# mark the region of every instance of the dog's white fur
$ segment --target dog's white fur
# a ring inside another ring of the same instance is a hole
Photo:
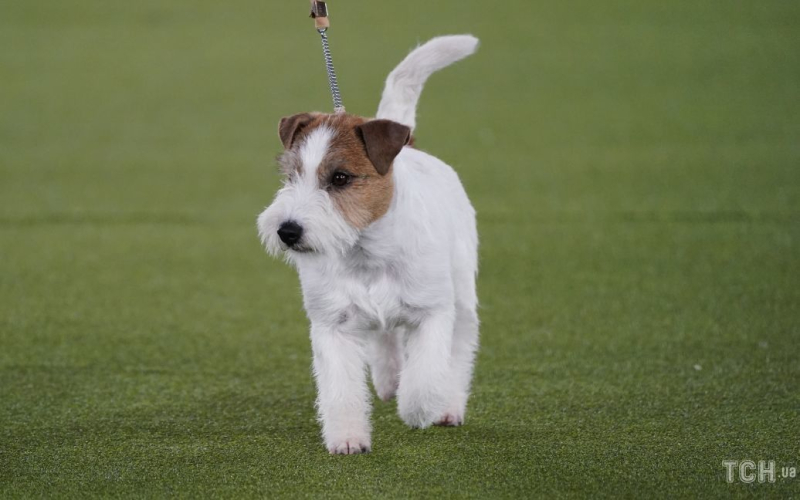
[[[306,312],[311,322],[314,373],[319,394],[317,403],[325,445],[331,453],[356,453],[371,450],[370,397],[365,368],[369,365],[375,390],[383,401],[397,396],[400,417],[411,427],[426,427],[432,424],[460,425],[464,418],[478,336],[476,283],[478,241],[474,211],[454,170],[433,156],[407,146],[395,157],[392,170],[395,191],[387,213],[364,229],[356,229],[339,213],[327,192],[319,187],[316,172],[332,138],[333,131],[323,126],[311,131],[299,148],[303,171],[286,181],[273,202],[258,218],[259,235],[270,253],[283,255],[298,268]],[[474,52],[479,42],[473,36],[463,35],[436,38],[413,51],[388,77],[377,117],[394,120],[414,128],[416,103],[425,81],[432,73]],[[304,229],[302,251],[287,250],[276,234],[281,222],[296,220]]]
[[[415,119],[417,104],[425,82],[431,74],[460,60],[474,53],[478,45],[478,38],[468,35],[436,37],[410,53],[388,76],[376,117],[392,120],[408,126],[413,130],[416,124]]]

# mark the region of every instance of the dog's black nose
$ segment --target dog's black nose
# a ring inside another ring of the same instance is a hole
[[[277,232],[281,240],[290,247],[299,241],[303,233],[303,229],[300,225],[293,221],[289,221],[281,224]]]

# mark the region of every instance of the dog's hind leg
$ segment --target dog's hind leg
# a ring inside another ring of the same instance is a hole
[[[479,341],[479,322],[477,311],[476,274],[474,270],[477,262],[477,256],[475,252],[465,252],[460,255],[459,265],[454,273],[455,309],[456,314],[454,328],[450,364],[451,392],[448,396],[448,405],[440,417],[435,421],[435,425],[456,426],[464,423],[467,401],[469,396],[475,356]],[[466,245],[462,248],[474,248]]]
[[[452,382],[452,391],[449,395],[447,408],[441,416],[436,420],[435,425],[452,426],[457,426],[464,423],[467,402],[469,395],[475,355],[478,346],[479,324],[477,314],[474,307],[468,307],[463,304],[457,304],[451,357],[450,362],[450,375]]]
[[[400,337],[403,333],[401,327],[384,332],[378,332],[369,340],[367,356],[374,388],[379,398],[384,401],[388,401],[395,397],[399,383],[400,372],[402,368],[402,350]]]

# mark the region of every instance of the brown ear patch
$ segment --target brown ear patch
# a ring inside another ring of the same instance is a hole
[[[311,113],[302,113],[291,116],[282,118],[279,125],[279,135],[285,149],[290,149],[296,137],[302,129],[309,125],[317,117]]]
[[[355,128],[356,133],[364,143],[367,155],[377,171],[381,175],[387,174],[395,157],[409,141],[411,137],[411,131],[409,127],[390,120],[376,119],[360,125]]]
[[[299,114],[282,119],[279,129],[281,139],[286,149],[279,157],[279,164],[287,176],[305,175],[298,147],[309,134],[318,127],[325,127],[333,133],[325,155],[315,172],[319,188],[327,192],[336,208],[353,227],[363,229],[386,214],[392,202],[394,190],[394,181],[391,172],[391,166],[395,158],[410,139],[409,127],[387,120],[372,120],[349,114],[326,114],[313,112]],[[350,176],[350,182],[345,187],[332,186],[332,177],[338,171]]]

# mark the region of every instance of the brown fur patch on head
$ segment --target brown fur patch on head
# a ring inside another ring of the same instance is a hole
[[[349,114],[328,114],[313,113],[303,114],[302,125],[293,130],[289,148],[278,158],[282,169],[290,177],[303,172],[298,152],[304,138],[319,126],[326,126],[334,132],[327,153],[317,170],[317,180],[320,187],[328,192],[334,204],[352,226],[363,229],[384,215],[388,210],[392,200],[394,186],[391,168],[394,157],[403,146],[396,144],[399,124],[387,125],[385,120],[373,120]],[[337,187],[331,183],[336,172],[346,174],[350,180],[346,186]],[[393,133],[387,140],[396,147],[393,152],[384,152],[382,142],[384,129]],[[377,126],[367,125],[371,137],[373,152],[369,153],[361,126],[378,122]]]
[[[349,223],[355,227],[363,229],[381,217],[387,212],[392,200],[394,185],[392,175],[381,175],[368,157],[364,143],[357,133],[357,127],[369,121],[355,115],[330,115],[326,124],[335,132],[328,153],[317,171],[319,185],[328,191],[335,205]],[[331,185],[333,175],[338,172],[349,175],[349,182],[344,188]]]

